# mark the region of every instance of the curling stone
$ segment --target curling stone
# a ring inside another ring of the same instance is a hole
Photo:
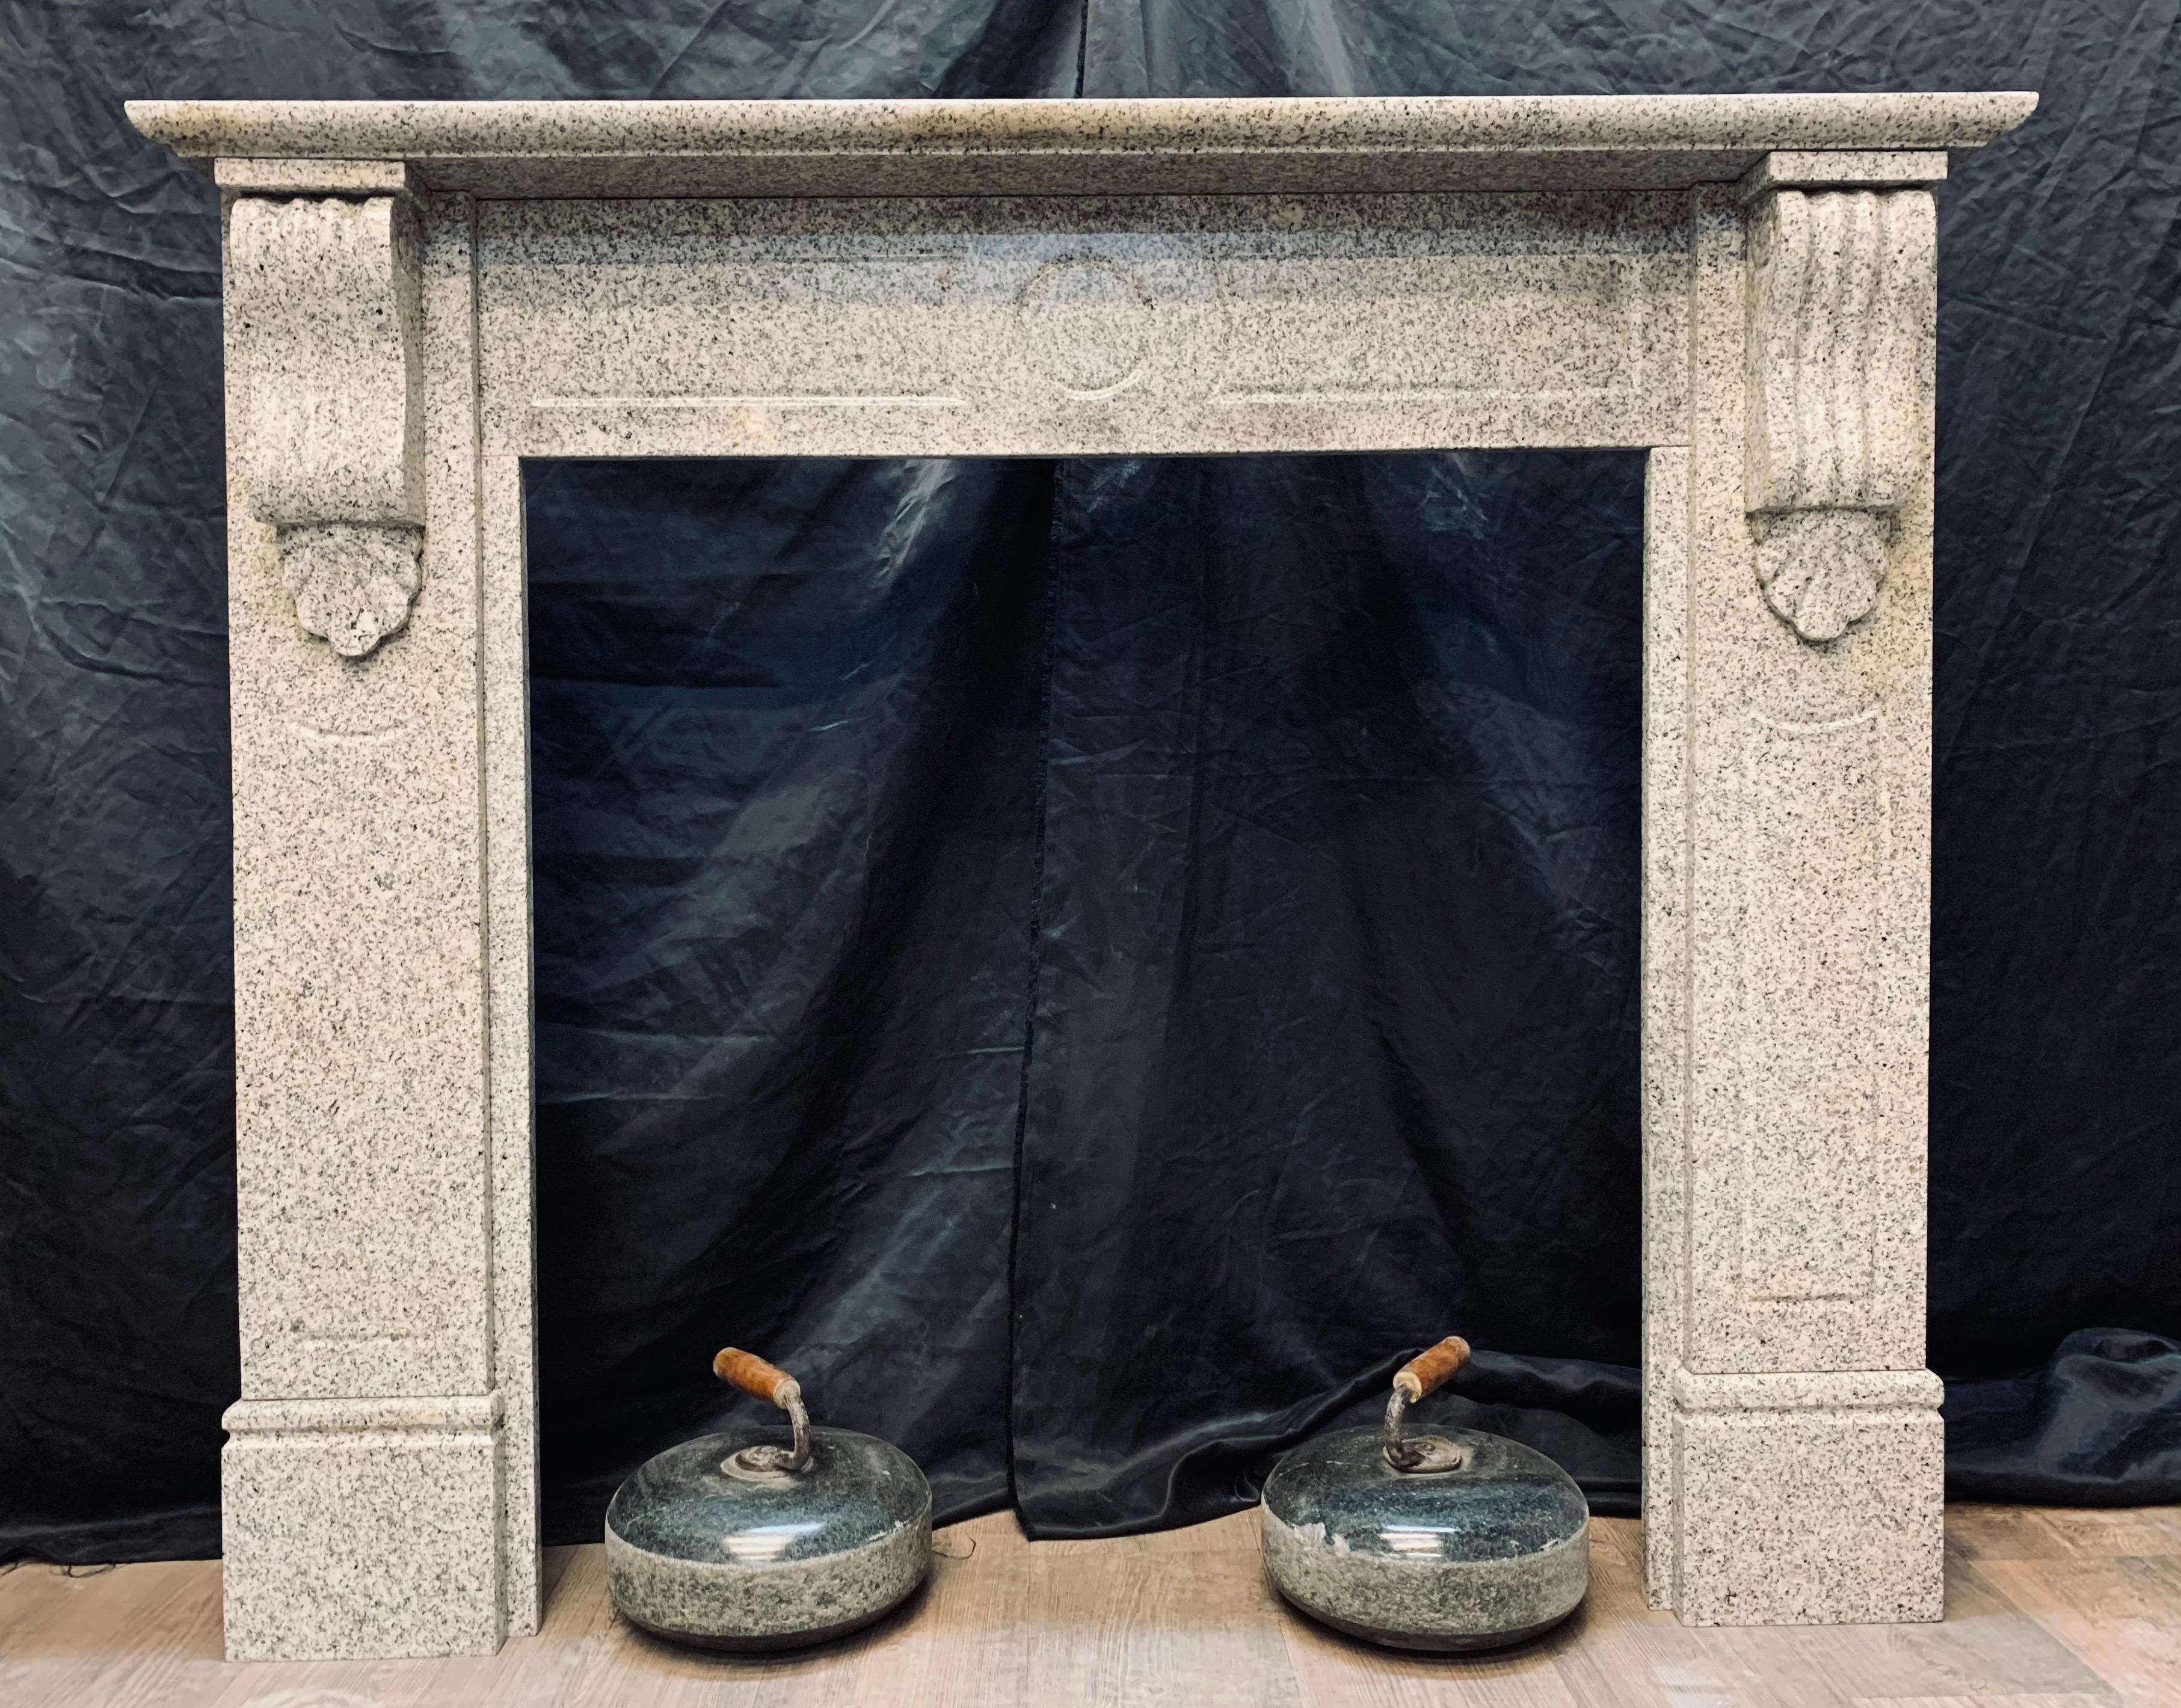
[[[654,1456],[618,1488],[605,1514],[605,1537],[611,1599],[630,1622],[663,1638],[719,1650],[762,1650],[798,1647],[842,1636],[875,1620],[905,1600],[923,1580],[930,1562],[930,1490],[917,1464],[893,1446],[858,1432],[810,1426],[797,1381],[757,1356],[729,1347],[714,1359],[715,1375],[787,1413],[789,1427],[765,1426],[703,1436]]]
[[[1262,1545],[1268,1576],[1282,1595],[1300,1610],[1344,1634],[1393,1648],[1446,1651],[1482,1650],[1521,1642],[1554,1626],[1581,1603],[1588,1586],[1588,1506],[1572,1478],[1544,1455],[1505,1439],[1471,1430],[1405,1436],[1403,1413],[1453,1375],[1470,1357],[1466,1342],[1449,1336],[1397,1371],[1383,1428],[1336,1431],[1311,1441],[1281,1460],[1263,1490]]]

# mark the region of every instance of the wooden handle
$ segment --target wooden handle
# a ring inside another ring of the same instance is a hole
[[[1471,1357],[1471,1346],[1460,1336],[1449,1336],[1409,1361],[1396,1372],[1392,1385],[1412,1404],[1433,1391],[1458,1372]]]
[[[712,1366],[715,1375],[754,1397],[765,1400],[786,1409],[789,1397],[799,1397],[799,1385],[790,1375],[754,1354],[730,1346],[721,1350],[715,1356]]]

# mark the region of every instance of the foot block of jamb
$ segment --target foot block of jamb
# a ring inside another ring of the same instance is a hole
[[[1672,1426],[1676,1488],[1669,1519],[1677,1529],[1679,1617],[1688,1625],[1936,1622],[1943,1616],[1943,1426],[1938,1410],[1943,1387],[1928,1370],[1714,1376],[1681,1371],[1674,1377]]]
[[[230,1660],[373,1658],[494,1653],[504,1639],[503,1570],[497,1544],[502,1487],[500,1409],[496,1395],[436,1399],[241,1401],[222,1420],[230,1436],[222,1458],[224,1622]]]

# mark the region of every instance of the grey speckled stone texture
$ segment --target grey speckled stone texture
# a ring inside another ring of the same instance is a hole
[[[384,196],[400,197],[415,204],[419,190],[406,163],[396,159],[345,161],[320,158],[221,158],[213,163],[213,179],[224,192],[276,197],[299,196],[367,198]]]
[[[487,446],[529,455],[1046,455],[1402,448],[1439,444],[1642,444],[1686,437],[1687,248],[1679,197],[1521,196],[1261,197],[772,202],[487,203],[480,218],[479,284]]]
[[[500,1409],[494,1397],[439,1401],[336,1400],[243,1401],[230,1408],[222,1422],[231,1437],[222,1456],[224,1624],[227,1652],[232,1660],[381,1657],[494,1653],[503,1638],[502,1574],[495,1531],[501,1495]]]
[[[360,442],[397,447],[414,465],[383,493],[425,515],[417,602],[406,624],[363,658],[345,658],[305,628],[275,550],[275,529],[252,515],[249,454],[229,457],[229,648],[234,749],[239,1279],[243,1391],[223,1467],[229,1643],[238,1656],[367,1656],[484,1651],[535,1623],[534,1397],[528,1377],[527,1172],[520,1172],[519,1239],[495,1237],[483,884],[475,514],[476,442],[467,201],[454,198],[417,234],[415,395],[364,390],[378,423]],[[229,355],[230,433],[244,436],[266,418],[248,394],[268,371]],[[496,1419],[490,1430],[415,1425],[415,1416],[470,1415],[483,1408]],[[334,413],[326,431],[357,434],[357,417]],[[251,327],[230,313],[229,339],[248,343]],[[333,1407],[290,1428],[300,1403]],[[295,350],[279,372],[307,370],[307,350]],[[317,418],[290,410],[298,433]]]
[[[1867,445],[1846,438],[1824,459],[1805,437],[1790,499],[1815,516],[1864,514],[1883,497],[1882,565],[1870,614],[1828,642],[1801,634],[1768,598],[1747,455],[1752,314],[1748,209],[1722,186],[1694,196],[1691,444],[1654,452],[1647,518],[1644,944],[1646,1507],[1648,1594],[1694,1622],[1833,1622],[1936,1618],[1941,1612],[1938,1385],[1923,1371],[1929,883],[1930,344],[1925,320],[1887,361],[1901,389],[1882,490]],[[1821,354],[1852,333],[1836,322],[1852,296],[1817,291],[1795,308],[1808,348]],[[1759,316],[1756,326],[1786,340],[1797,332]],[[1826,362],[1830,375],[1864,377],[1853,363]]]
[[[1943,1425],[1938,1412],[1942,1385],[1927,1371],[1709,1376],[1679,1372],[1674,1382],[1671,1448],[1676,1466],[1681,1535],[1676,1609],[1689,1624],[1908,1623],[1943,1617]]]
[[[215,170],[226,221],[241,1398],[225,1463],[230,1642],[251,1656],[450,1653],[536,1628],[538,1609],[527,797],[521,460],[542,456],[1037,455],[1646,445],[1643,909],[1647,1541],[1649,1593],[1694,1620],[1926,1618],[1938,1613],[1936,1389],[1923,1374],[1924,1064],[1928,989],[1932,185],[2029,113],[2028,95],[1856,96],[967,102],[133,103],[141,128]]]
[[[605,1537],[612,1599],[623,1615],[657,1634],[720,1649],[774,1650],[829,1640],[876,1619],[902,1601],[922,1582],[930,1564],[930,1498],[926,1479],[907,1456],[885,1442],[847,1430],[813,1430],[810,1463],[800,1472],[754,1477],[736,1474],[731,1456],[754,1444],[786,1448],[788,1431],[774,1428],[721,1433],[684,1443],[650,1459],[616,1492],[605,1518]]]
[[[2021,123],[2035,103],[2027,93],[787,102],[133,102],[128,110],[138,129],[186,157],[402,158],[428,186],[494,196],[823,196],[1408,192],[1542,189],[1672,189],[1737,179],[1770,150],[1969,151]]]
[[[1567,1474],[1541,1453],[1499,1437],[1467,1430],[1443,1432],[1466,1456],[1459,1469],[1422,1474],[1397,1472],[1386,1463],[1379,1430],[1344,1430],[1317,1438],[1285,1457],[1266,1484],[1262,1517],[1264,1558],[1272,1581],[1295,1606],[1347,1634],[1397,1648],[1449,1651],[1494,1648],[1526,1640],[1563,1620],[1580,1604],[1588,1584],[1588,1512],[1583,1496]]]

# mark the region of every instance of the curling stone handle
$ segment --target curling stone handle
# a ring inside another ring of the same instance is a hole
[[[712,1366],[715,1375],[753,1397],[766,1401],[787,1410],[789,1397],[799,1397],[799,1386],[792,1376],[755,1354],[732,1347],[722,1348],[714,1358]]]
[[[738,1457],[781,1471],[798,1472],[810,1463],[809,1422],[797,1380],[762,1358],[736,1347],[723,1347],[714,1358],[712,1366],[715,1375],[753,1397],[769,1402],[787,1413],[792,1432],[792,1446],[784,1453],[776,1448],[759,1446],[745,1449]]]
[[[1404,1364],[1394,1375],[1383,1427],[1383,1454],[1389,1464],[1397,1471],[1416,1472],[1448,1469],[1461,1463],[1457,1450],[1439,1438],[1404,1439],[1403,1421],[1406,1408],[1438,1389],[1460,1370],[1471,1357],[1471,1346],[1460,1336],[1449,1336]]]
[[[1456,1374],[1471,1358],[1471,1346],[1461,1337],[1449,1336],[1408,1362],[1397,1371],[1393,1379],[1393,1386],[1411,1405],[1430,1394]]]

